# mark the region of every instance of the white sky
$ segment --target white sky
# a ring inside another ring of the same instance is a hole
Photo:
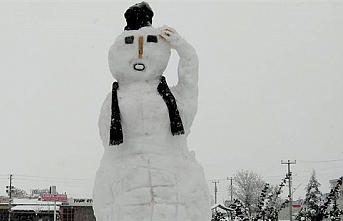
[[[343,176],[343,58],[343,4],[330,1],[316,3],[307,1],[287,3],[275,2],[192,2],[150,1],[155,14],[152,25],[156,27],[166,24],[172,26],[196,48],[200,61],[200,85],[199,109],[188,140],[189,149],[195,151],[197,159],[204,168],[209,187],[213,193],[212,180],[220,180],[218,198],[220,202],[228,196],[226,179],[242,169],[253,171],[262,175],[265,181],[278,185],[287,173],[287,166],[281,164],[281,160],[297,160],[297,165],[292,165],[294,188],[298,187],[294,194],[295,199],[301,196],[314,168],[324,193],[329,191],[329,180]],[[91,197],[93,181],[103,150],[97,127],[97,120],[103,100],[110,91],[113,80],[108,69],[107,53],[116,36],[121,33],[125,25],[123,13],[137,1],[91,3],[67,1],[69,2],[14,3],[0,2],[0,11],[0,194],[4,196],[9,174],[13,174],[13,185],[27,191],[34,188],[45,188],[56,184],[58,192],[67,192],[70,197]],[[169,84],[175,84],[177,57],[174,53],[166,74]]]

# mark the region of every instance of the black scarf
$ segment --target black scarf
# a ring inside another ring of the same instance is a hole
[[[179,112],[177,108],[176,100],[169,88],[167,84],[164,76],[161,76],[159,85],[158,85],[157,89],[159,93],[162,97],[167,106],[169,114],[171,133],[174,135],[180,135],[184,134],[184,130],[181,118]],[[112,89],[112,95],[111,116],[110,137],[109,146],[118,145],[123,143],[123,136],[121,122],[120,112],[118,103],[117,92],[118,86],[119,88],[118,82],[114,82]]]

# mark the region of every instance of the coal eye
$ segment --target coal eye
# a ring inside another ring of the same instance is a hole
[[[125,37],[125,44],[132,44],[134,41],[134,36],[127,36],[129,37]]]
[[[147,42],[152,42],[157,43],[158,41],[157,36],[153,35],[148,35],[147,38]]]

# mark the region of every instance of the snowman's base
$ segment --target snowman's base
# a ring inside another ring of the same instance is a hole
[[[203,176],[203,172],[201,166],[191,159],[179,158],[175,158],[174,161],[167,160],[163,161],[152,161],[156,163],[149,163],[142,161],[131,159],[131,162],[122,160],[109,167],[99,169],[96,179],[94,193],[94,208],[97,221],[201,221],[209,221],[211,216],[208,188]]]

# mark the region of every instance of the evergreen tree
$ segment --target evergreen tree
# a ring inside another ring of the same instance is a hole
[[[305,199],[303,205],[298,215],[298,219],[303,220],[320,221],[324,219],[323,214],[321,210],[322,200],[322,194],[320,190],[319,191],[320,184],[317,180],[315,171],[314,169],[310,178],[309,182],[306,187],[306,192]]]
[[[234,199],[232,203],[228,207],[234,210],[232,216],[233,216],[232,219],[234,220],[241,221],[245,220],[249,220],[249,212],[247,208],[245,206],[242,201],[238,199]]]
[[[268,194],[269,202],[266,209],[267,213],[267,219],[273,221],[278,220],[278,214],[280,210],[284,208],[288,201],[290,200],[286,200],[287,202],[286,202],[280,198],[280,194],[283,192],[282,189],[285,185],[288,178],[289,179],[290,174],[287,173],[286,176],[278,186],[274,186],[271,190],[272,190],[271,193],[272,195]]]

